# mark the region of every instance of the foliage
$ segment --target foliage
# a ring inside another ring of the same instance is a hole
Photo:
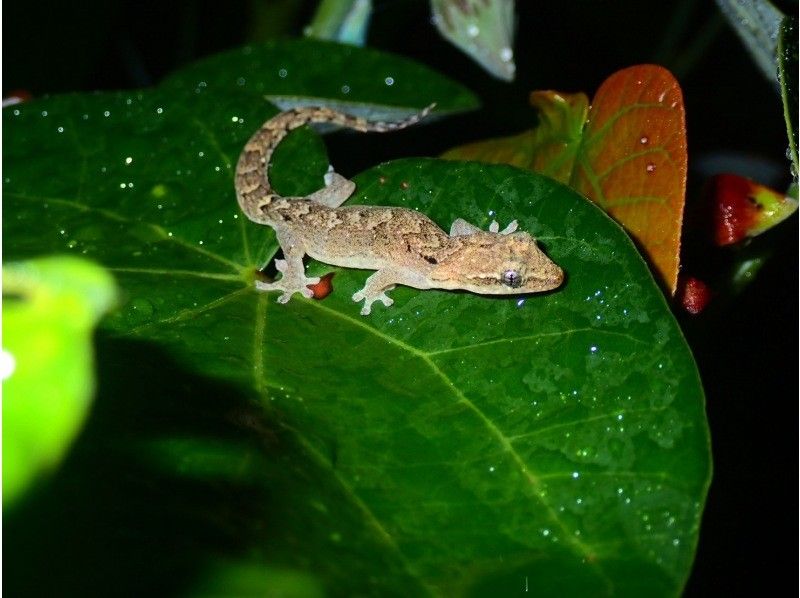
[[[680,591],[691,565],[710,473],[709,441],[700,382],[692,356],[652,276],[624,232],[591,203],[552,179],[505,166],[417,159],[381,164],[357,176],[355,203],[398,205],[423,211],[445,228],[457,216],[480,226],[517,219],[568,273],[564,288],[542,296],[495,299],[458,293],[397,288],[394,306],[362,319],[350,298],[367,273],[334,269],[333,293],[322,301],[295,299],[285,307],[253,289],[254,273],[278,250],[272,231],[247,222],[238,212],[232,190],[232,164],[252,130],[277,111],[262,99],[363,103],[368,110],[409,109],[437,100],[444,113],[474,106],[472,94],[430,70],[379,52],[308,41],[274,43],[218,55],[180,72],[154,90],[58,96],[4,110],[6,253],[14,259],[67,250],[98,260],[116,275],[126,302],[101,323],[101,372],[97,408],[82,444],[47,496],[12,520],[26,531],[11,549],[10,586],[47,593],[118,587],[135,591],[214,591],[234,579],[240,592],[259,593],[280,588],[289,595],[479,595],[527,588],[537,594],[674,595]],[[305,194],[320,186],[329,161],[317,136],[302,130],[287,139],[275,156],[273,179],[283,194]],[[33,574],[42,559],[69,564],[50,577]],[[65,488],[73,517],[59,519]],[[85,544],[69,542],[79,528]],[[332,269],[312,262],[312,274]]]

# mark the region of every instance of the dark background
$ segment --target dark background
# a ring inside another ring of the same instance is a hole
[[[720,168],[750,176],[781,191],[790,183],[786,133],[779,96],[774,83],[765,79],[711,2],[620,2],[572,1],[556,3],[518,2],[517,79],[512,85],[495,80],[441,38],[430,23],[427,2],[420,0],[377,0],[367,45],[412,57],[464,83],[479,95],[484,106],[479,112],[453,118],[424,149],[432,155],[469,140],[512,133],[534,126],[536,118],[526,99],[533,89],[594,92],[603,80],[619,68],[652,61],[670,68],[683,86],[688,121],[690,177],[687,200],[689,214],[702,205],[702,183]],[[798,225],[797,214],[744,249],[712,250],[700,230],[686,231],[683,271],[707,279],[719,292],[708,309],[697,317],[674,308],[695,355],[704,382],[713,446],[714,472],[694,569],[685,593],[689,596],[762,594],[774,583],[796,583],[798,373]],[[200,57],[246,43],[283,35],[297,35],[311,18],[316,2],[297,0],[232,1],[215,3],[102,0],[84,0],[79,10],[67,3],[42,0],[35,3],[6,3],[3,8],[3,96],[21,88],[36,96],[60,92],[144,87],[158,83],[164,75]],[[335,135],[327,139],[334,163],[347,176],[380,161],[423,150]],[[745,255],[771,254],[753,282],[737,295],[726,292],[722,283],[729,269]],[[798,13],[794,2],[781,2],[783,12]]]

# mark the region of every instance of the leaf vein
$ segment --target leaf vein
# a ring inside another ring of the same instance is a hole
[[[632,342],[641,343],[645,342],[624,333],[589,327],[583,328],[579,328],[547,333],[539,333],[530,335],[514,337],[504,337],[467,345],[463,345],[454,347],[427,352],[426,355],[433,356],[475,349],[505,343],[522,342],[536,340],[542,338],[565,335],[570,335],[575,333],[590,332],[622,337]]]
[[[253,372],[256,389],[262,395],[266,394],[266,389],[269,383],[266,378],[264,368],[264,353],[263,355],[265,337],[266,321],[267,295],[260,292],[255,303],[256,312],[254,316],[253,357]]]
[[[212,301],[201,306],[184,309],[169,317],[158,320],[155,320],[129,330],[120,336],[128,336],[138,334],[149,328],[166,324],[176,323],[182,321],[193,318],[202,313],[214,309],[223,305],[249,289],[249,287],[244,287],[221,296]]]
[[[617,410],[613,412],[595,415],[565,422],[549,425],[524,434],[517,435],[509,438],[510,442],[516,442],[517,440],[526,439],[548,433],[559,429],[568,428],[572,428],[580,425],[614,417],[643,413],[657,413],[665,410],[669,407],[661,407],[646,409]]]
[[[588,148],[604,135],[621,117],[634,110],[647,109],[661,109],[674,110],[672,106],[666,104],[655,102],[642,102],[626,105],[618,110],[590,137],[584,142],[584,147]]]
[[[613,163],[605,170],[597,174],[597,180],[601,181],[610,175],[617,169],[631,161],[641,157],[653,154],[664,155],[666,158],[668,164],[675,168],[676,166],[670,153],[664,147],[655,147],[626,155]]]
[[[237,272],[244,270],[245,266],[201,247],[196,246],[184,240],[169,234],[164,228],[159,225],[142,221],[135,221],[125,217],[111,210],[87,205],[74,200],[56,197],[32,196],[14,192],[6,192],[4,195],[27,201],[49,202],[80,211],[98,214],[110,220],[127,224],[134,224],[146,226],[158,235],[161,240],[169,241],[196,252],[224,264]]]
[[[206,279],[230,281],[236,281],[241,282],[242,278],[239,276],[219,273],[185,270],[167,270],[143,268],[108,267],[108,271],[123,273],[153,275],[176,276],[198,277]]]

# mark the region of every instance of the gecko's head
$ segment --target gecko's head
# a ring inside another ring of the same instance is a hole
[[[441,288],[460,289],[482,294],[512,295],[546,291],[559,287],[563,281],[563,271],[544,254],[530,235],[525,232],[506,234],[480,232],[456,238],[461,242],[459,248],[436,266],[428,276]]]

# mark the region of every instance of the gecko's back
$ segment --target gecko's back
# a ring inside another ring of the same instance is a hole
[[[421,268],[437,263],[433,255],[449,245],[450,239],[441,229],[424,214],[403,208],[359,206],[330,208],[317,204],[310,207],[309,212],[298,219],[298,225],[295,229],[297,235],[302,238],[307,254],[320,261],[339,266],[378,270],[393,265],[415,266]]]

